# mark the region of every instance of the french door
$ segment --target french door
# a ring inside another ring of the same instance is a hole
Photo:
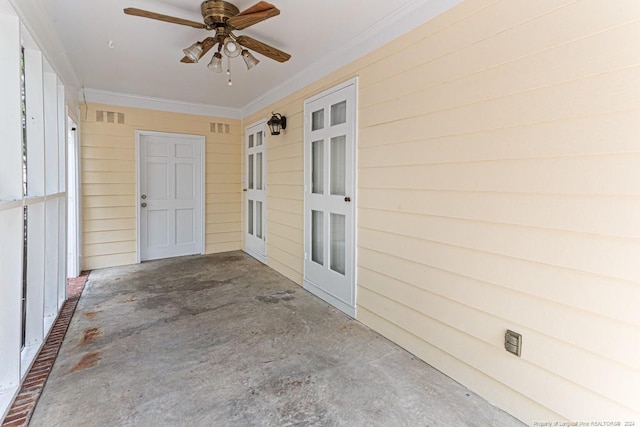
[[[304,176],[304,287],[354,318],[356,313],[355,256],[355,176],[356,102],[357,80],[353,79],[305,101]]]
[[[246,128],[246,185],[245,210],[246,214],[245,223],[245,251],[252,256],[262,262],[266,263],[266,142],[266,122],[262,121]]]
[[[203,192],[204,188],[203,165],[204,137],[201,136],[138,131],[137,135],[139,164],[138,191],[138,231],[139,257],[140,261],[178,256],[204,253]]]

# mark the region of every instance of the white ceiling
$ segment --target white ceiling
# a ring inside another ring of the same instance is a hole
[[[134,7],[201,22],[200,7],[201,0],[40,0],[60,39],[82,86],[89,89],[190,103],[242,109],[276,87],[285,87],[288,80],[314,74],[314,68],[326,67],[328,60],[340,66],[340,57],[355,58],[375,46],[364,42],[373,40],[377,45],[411,28],[401,29],[398,23],[429,3],[444,2],[436,0],[271,0],[281,11],[280,15],[236,33],[248,35],[291,54],[292,58],[287,63],[279,63],[257,54],[260,64],[248,71],[241,57],[232,59],[233,86],[227,86],[226,75],[209,72],[206,66],[211,56],[211,51],[197,64],[184,64],[179,62],[183,55],[182,49],[212,34],[204,30],[123,14],[123,7]],[[232,0],[241,11],[253,5],[258,0]],[[418,25],[414,15],[410,26]],[[111,40],[114,48],[107,47]]]

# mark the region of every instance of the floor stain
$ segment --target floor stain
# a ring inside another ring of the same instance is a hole
[[[96,366],[99,360],[101,360],[101,352],[90,352],[84,355],[76,365],[72,368],[71,368],[70,372],[76,372],[82,370],[91,368]]]
[[[78,346],[83,346],[94,342],[98,337],[101,333],[101,332],[98,328],[94,327],[89,327],[91,328],[85,328],[83,331],[83,335],[79,343],[78,342]]]
[[[137,296],[136,295],[132,295],[130,296],[122,302],[124,303],[133,302],[137,300]]]
[[[83,313],[83,315],[87,318],[92,320],[96,318],[98,314],[102,312],[103,311],[100,310],[96,311],[88,311]]]
[[[282,301],[290,301],[295,298],[293,295],[295,291],[291,290],[285,290],[283,291],[278,291],[270,295],[266,295],[256,296],[255,299],[262,302],[269,304],[276,304]]]

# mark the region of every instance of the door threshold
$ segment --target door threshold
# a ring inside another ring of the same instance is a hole
[[[303,288],[346,314],[352,318],[356,319],[357,307],[349,305],[340,299],[326,292],[322,289],[313,283],[305,279],[303,283]]]
[[[258,253],[245,248],[243,251],[252,257],[266,265],[267,265],[267,259],[266,255],[258,254]]]

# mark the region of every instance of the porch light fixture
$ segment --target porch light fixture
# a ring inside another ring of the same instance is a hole
[[[282,128],[282,130],[286,129],[286,117],[278,113],[272,113],[272,116],[267,123],[268,127],[269,125],[271,135],[279,135]]]
[[[184,54],[192,61],[196,64],[202,55],[203,51],[203,47],[201,42],[197,42],[193,44],[190,47],[183,49]]]

